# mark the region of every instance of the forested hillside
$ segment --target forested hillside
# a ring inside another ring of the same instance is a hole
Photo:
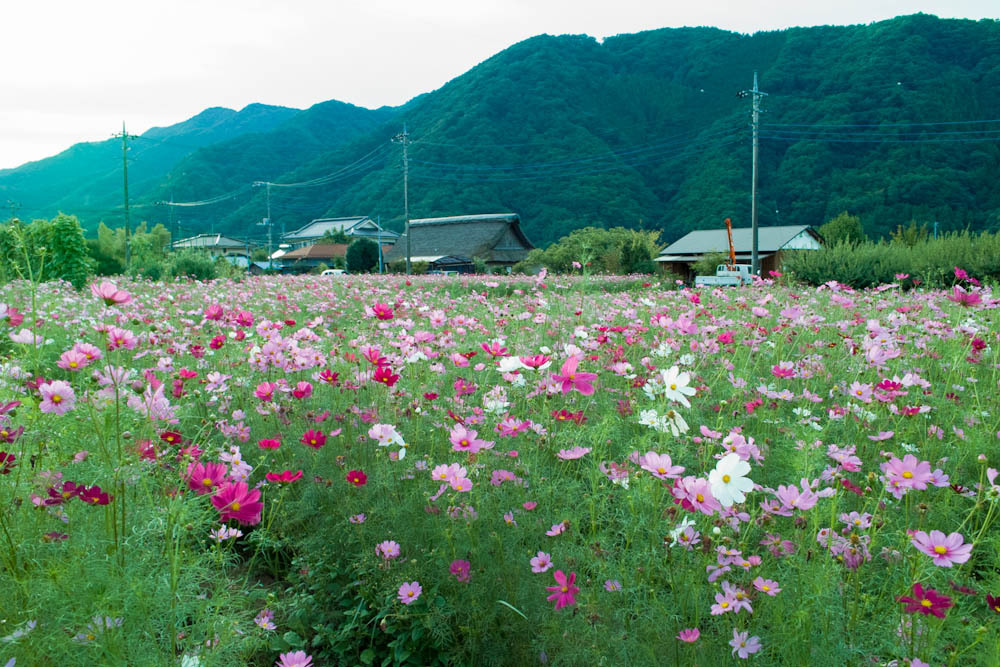
[[[760,224],[819,224],[845,210],[860,217],[870,235],[879,236],[911,221],[939,223],[939,229],[1000,229],[1000,35],[1000,22],[947,20],[919,14],[868,25],[806,28],[742,35],[711,28],[665,29],[598,40],[583,36],[538,36],[513,46],[438,89],[399,108],[374,111],[340,108],[344,115],[319,130],[306,122],[310,109],[274,131],[240,137],[190,154],[141,203],[149,204],[172,193],[177,201],[214,202],[169,213],[165,206],[148,206],[141,217],[166,223],[183,213],[185,229],[250,234],[267,210],[268,188],[272,220],[292,230],[317,216],[372,215],[401,230],[403,217],[402,145],[391,141],[406,125],[409,137],[410,217],[518,211],[529,238],[541,245],[586,225],[661,229],[665,241],[731,217],[737,226],[749,225],[751,159],[750,102],[736,94],[751,87],[756,69],[764,93],[760,146]],[[273,181],[284,186],[250,188],[252,181]]]
[[[104,141],[79,143],[55,156],[26,164],[14,169],[0,170],[0,198],[17,203],[19,215],[27,219],[51,217],[61,210],[74,213],[94,227],[101,218],[112,224],[120,224],[122,219],[122,139],[110,138]],[[210,108],[183,122],[165,128],[153,128],[129,141],[129,173],[130,197],[135,201],[160,186],[169,171],[180,159],[201,147],[249,133],[269,131],[297,114],[299,110],[253,103],[240,111],[217,107]],[[108,127],[108,135],[112,135],[116,128]]]

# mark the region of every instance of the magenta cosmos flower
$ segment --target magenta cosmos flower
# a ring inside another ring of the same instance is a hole
[[[39,410],[44,413],[53,413],[61,416],[73,409],[75,405],[75,394],[71,386],[65,381],[58,380],[39,385],[39,392],[43,400],[39,405]]]
[[[579,588],[574,585],[576,577],[576,572],[571,572],[568,578],[562,570],[557,570],[554,574],[554,578],[558,585],[546,587],[552,594],[547,597],[548,602],[555,601],[555,610],[559,610],[563,607],[576,604],[575,595],[579,592]]]
[[[263,504],[260,500],[260,491],[256,489],[249,489],[245,481],[226,482],[211,498],[212,504],[219,510],[222,520],[235,519],[240,523],[246,525],[254,525],[260,522],[262,513]]]
[[[945,610],[953,606],[953,601],[949,597],[942,595],[934,589],[924,589],[920,583],[915,583],[913,587],[913,597],[905,596],[898,597],[897,601],[907,604],[905,611],[909,613],[920,613],[924,615],[933,615],[939,618],[945,618]]]
[[[561,390],[563,394],[569,393],[571,390],[575,390],[584,395],[588,396],[594,394],[594,387],[592,383],[597,377],[597,374],[577,371],[579,360],[578,356],[571,356],[564,363],[560,370],[560,374],[554,374],[553,378],[556,382],[561,383]]]
[[[211,493],[225,481],[227,476],[227,468],[225,464],[209,462],[204,464],[200,462],[193,462],[188,466],[187,475],[189,488],[194,491],[199,495]]]
[[[414,581],[412,582],[405,582],[399,587],[397,595],[400,602],[401,602],[405,605],[408,605],[416,601],[420,596],[422,592],[422,589],[418,581]]]
[[[932,530],[929,534],[923,531],[917,531],[913,536],[911,542],[918,550],[932,557],[934,564],[943,567],[951,567],[956,563],[965,563],[970,557],[973,544],[964,544],[963,536],[955,531],[946,537],[942,531]]]
[[[686,629],[682,629],[676,637],[680,641],[688,643],[693,643],[697,641],[700,636],[700,630],[697,628],[690,628]]]

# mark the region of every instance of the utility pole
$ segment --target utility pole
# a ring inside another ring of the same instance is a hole
[[[124,120],[121,133],[113,136],[122,138],[123,173],[123,185],[125,228],[125,267],[127,272],[130,268],[131,250],[131,230],[129,204],[128,189],[127,161],[128,139],[135,139],[135,135],[131,135],[127,134]]]
[[[404,192],[404,211],[406,243],[406,274],[410,275],[412,271],[411,262],[411,245],[410,222],[408,203],[408,151],[409,137],[405,122],[403,132],[393,138],[394,142],[403,144]]]
[[[268,229],[268,271],[273,270],[273,249],[273,225],[271,219],[270,190],[272,183],[268,182],[257,181],[252,184],[254,187],[265,186],[266,190],[266,213],[267,217],[259,224],[267,225]]]
[[[759,126],[760,99],[768,94],[759,91],[758,84],[758,75],[755,70],[753,90],[747,91],[740,91],[737,95],[741,98],[752,95],[752,134],[753,138],[752,159],[752,187],[751,191],[752,203],[751,217],[752,229],[752,241],[751,270],[754,275],[759,275],[760,268],[758,246],[758,215],[757,194],[758,172]]]

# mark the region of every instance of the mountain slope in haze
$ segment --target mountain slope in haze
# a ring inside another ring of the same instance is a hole
[[[385,157],[368,172],[333,180],[322,187],[271,189],[272,220],[291,229],[317,216],[372,215],[401,230],[403,191],[400,147],[387,142],[407,121],[410,134],[410,216],[418,217],[513,210],[521,214],[528,236],[542,244],[584,225],[657,228],[670,240],[692,229],[717,226],[728,216],[740,227],[750,225],[751,146],[749,100],[735,94],[751,87],[755,69],[763,91],[759,186],[760,224],[820,224],[844,210],[860,215],[870,233],[883,236],[902,223],[938,221],[942,230],[1000,228],[1000,123],[1000,22],[947,20],[919,14],[866,25],[806,28],[742,35],[711,28],[663,29],[597,41],[583,36],[540,36],[515,45],[433,92],[411,101],[374,134],[320,156],[275,180],[300,182],[334,173],[381,146]],[[211,211],[212,225],[241,235],[267,208],[259,191]]]
[[[409,132],[409,209],[411,218],[507,211],[520,213],[527,236],[540,246],[584,225],[660,229],[668,242],[695,228],[716,227],[729,216],[737,227],[750,225],[751,140],[749,99],[735,95],[751,87],[755,70],[765,93],[760,134],[760,224],[821,224],[845,209],[860,216],[870,234],[883,235],[911,220],[939,223],[939,229],[1000,229],[1000,44],[1000,21],[943,20],[919,13],[867,25],[802,28],[743,35],[712,28],[663,29],[597,40],[584,36],[539,36],[516,44],[439,88],[395,109],[366,110],[335,102],[315,106],[268,132],[249,134],[193,151],[136,200],[149,223],[183,221],[180,232],[219,231],[259,238],[264,232],[254,225],[268,215],[278,228],[294,229],[319,216],[372,215],[397,231],[403,227],[402,146],[390,141],[406,125]],[[172,197],[178,202],[213,200],[212,205],[177,208],[151,205]],[[253,181],[270,181],[295,187],[251,188]]]
[[[25,218],[50,217],[62,209],[96,225],[95,215],[108,219],[105,211],[122,207],[122,151],[120,138],[103,141],[77,144],[55,156],[0,172],[0,198],[15,200],[21,205],[20,215]],[[183,122],[167,127],[152,128],[129,143],[129,185],[131,199],[140,198],[152,188],[159,185],[172,167],[182,158],[203,146],[251,133],[268,131],[298,114],[299,110],[283,107],[253,104],[239,111],[218,107],[210,108]],[[109,222],[121,222],[121,212],[110,216]]]

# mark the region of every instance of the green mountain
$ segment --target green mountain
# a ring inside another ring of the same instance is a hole
[[[55,156],[10,169],[0,171],[0,199],[10,199],[22,205],[19,214],[25,218],[51,217],[59,211],[76,214],[93,228],[101,218],[120,225],[122,218],[122,144],[120,138],[77,144]],[[181,159],[201,147],[250,133],[269,131],[300,112],[295,109],[253,103],[240,111],[217,107],[208,109],[185,121],[168,127],[151,129],[131,141],[129,147],[129,183],[131,199],[139,199],[159,186],[170,170]]]
[[[254,225],[269,214],[274,224],[293,229],[318,216],[372,215],[399,231],[403,221],[402,145],[391,141],[406,124],[409,134],[409,202],[411,218],[515,210],[531,240],[542,245],[584,225],[662,229],[665,241],[731,217],[737,227],[749,225],[751,166],[750,99],[736,94],[751,87],[756,70],[763,92],[760,137],[759,199],[761,224],[821,224],[845,209],[860,217],[869,233],[880,236],[911,221],[939,223],[939,229],[1000,229],[1000,24],[996,21],[945,20],[919,14],[866,25],[806,28],[743,35],[710,28],[664,29],[598,40],[583,36],[539,36],[512,46],[440,88],[395,109],[363,110],[333,102],[322,131],[310,119],[316,108],[297,115],[278,128],[205,147],[182,160],[140,204],[165,199],[209,204],[187,207],[148,206],[142,215],[151,222],[182,222],[181,231],[215,230],[260,238],[263,228]],[[277,185],[250,187],[254,181],[271,181]]]

